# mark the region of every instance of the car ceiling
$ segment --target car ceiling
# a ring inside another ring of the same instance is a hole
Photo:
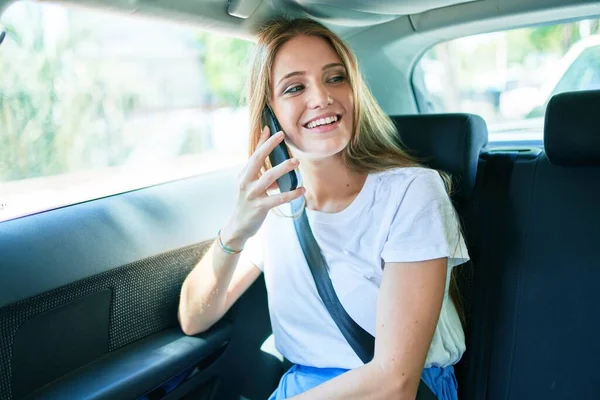
[[[217,31],[240,37],[251,38],[258,28],[267,20],[280,15],[309,17],[320,21],[344,37],[348,38],[377,26],[406,21],[410,23],[413,31],[436,29],[435,25],[425,24],[423,18],[432,22],[456,25],[472,21],[476,18],[481,21],[503,16],[513,12],[529,14],[539,12],[547,12],[546,20],[575,18],[579,15],[600,14],[600,1],[579,0],[477,0],[62,0],[58,2],[105,8],[130,14],[148,15],[192,23],[210,31]],[[565,12],[564,8],[586,8],[582,13]],[[11,3],[15,0],[0,0],[0,11]],[[533,17],[530,23],[544,22]],[[487,31],[483,26],[482,32]]]
[[[345,36],[351,35],[369,27],[394,20],[399,17],[468,2],[476,0],[200,0],[63,0],[64,3],[68,2],[114,9],[130,13],[147,14],[182,20],[188,20],[210,30],[223,31],[242,37],[250,37],[263,22],[277,15],[302,16],[314,18],[326,24],[339,33]],[[0,5],[7,1],[0,0]]]

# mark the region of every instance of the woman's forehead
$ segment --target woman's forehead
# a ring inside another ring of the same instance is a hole
[[[284,76],[292,72],[304,72],[319,71],[324,67],[331,64],[341,64],[342,61],[329,42],[320,37],[312,36],[296,36],[282,45],[275,56],[274,60],[272,73],[275,84]]]

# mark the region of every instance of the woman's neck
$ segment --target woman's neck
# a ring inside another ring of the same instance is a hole
[[[300,170],[303,180],[303,185],[306,189],[305,195],[308,209],[330,213],[339,212],[349,206],[361,190],[367,178],[367,173],[360,173],[350,170],[345,164],[340,156],[337,156],[322,160],[303,160],[300,164]]]

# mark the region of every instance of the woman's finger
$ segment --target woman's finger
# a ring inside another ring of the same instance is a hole
[[[265,202],[263,203],[267,208],[271,209],[294,200],[302,196],[305,192],[305,187],[300,187],[295,190],[274,195],[268,196],[263,200]]]
[[[277,179],[290,172],[294,170],[299,164],[299,160],[292,158],[266,171],[258,180],[255,186],[252,190],[253,195],[259,195],[263,194],[274,184],[276,184]]]
[[[251,179],[257,175],[260,172],[261,168],[264,164],[267,157],[272,151],[276,146],[280,144],[284,137],[283,133],[281,131],[271,136],[262,143],[256,150],[250,158],[248,162],[248,166],[246,175],[245,179]]]

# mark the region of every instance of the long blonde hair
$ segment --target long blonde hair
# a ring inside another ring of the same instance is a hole
[[[409,154],[404,148],[399,138],[396,126],[378,104],[361,75],[355,55],[340,37],[323,25],[313,20],[304,18],[292,19],[279,18],[266,23],[259,31],[246,90],[250,114],[250,135],[249,152],[251,156],[255,151],[263,128],[261,118],[264,107],[268,104],[272,94],[272,80],[271,73],[276,55],[281,46],[291,39],[301,35],[321,38],[328,42],[339,57],[346,68],[349,83],[352,90],[354,103],[351,141],[343,151],[342,158],[348,168],[361,173],[377,172],[399,167],[417,167],[421,166],[417,159]],[[453,274],[450,287],[450,294],[463,321],[462,304]],[[449,193],[451,189],[451,180],[449,174],[439,171]],[[270,168],[268,158],[263,168]]]

